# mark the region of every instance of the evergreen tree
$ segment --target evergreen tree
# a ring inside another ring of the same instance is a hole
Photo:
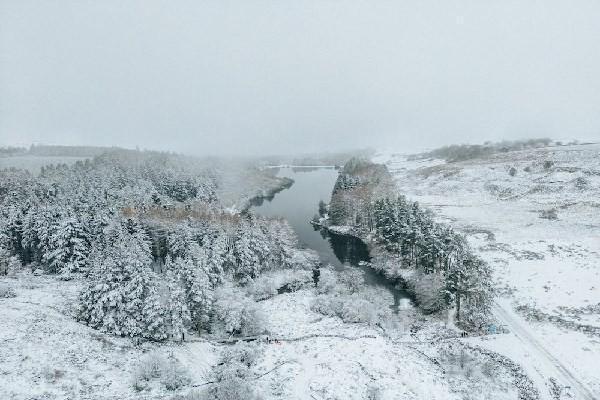
[[[169,292],[167,307],[167,314],[169,318],[170,334],[173,340],[180,341],[185,340],[185,334],[191,323],[191,317],[190,312],[187,306],[186,295],[181,286],[181,281],[178,276],[174,271],[170,270],[167,273],[168,288]]]
[[[320,217],[325,217],[325,216],[327,213],[327,207],[326,203],[322,200],[320,200],[318,204],[318,212]]]
[[[90,282],[80,295],[80,309],[79,318],[89,325],[97,329],[123,336],[138,337],[160,340],[165,338],[164,322],[156,288],[156,283],[150,268],[151,258],[148,241],[143,232],[130,220],[126,225],[117,222],[110,227],[106,235],[109,247],[95,249],[93,260],[94,268]]]
[[[210,316],[210,311],[212,306],[213,290],[207,271],[208,262],[206,252],[199,245],[195,244],[190,247],[190,258],[185,259],[179,258],[172,261],[168,257],[166,265],[167,271],[171,271],[175,275],[182,286],[185,294],[185,303],[189,311],[191,324],[195,329],[199,330],[207,326]]]
[[[10,260],[11,254],[10,256],[10,252],[6,246],[1,243],[0,244],[0,275],[7,275],[9,271]]]
[[[58,272],[65,275],[68,275],[73,272],[79,272],[84,270],[88,256],[89,246],[86,233],[80,223],[73,217],[68,217],[57,222],[48,239],[47,249],[43,257],[47,261],[51,271]]]

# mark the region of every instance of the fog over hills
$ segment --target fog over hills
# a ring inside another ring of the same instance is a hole
[[[36,143],[135,147],[200,154],[265,154],[347,150],[366,146],[416,150],[456,143],[471,143],[535,137],[592,140],[600,136],[600,74],[600,55],[597,50],[599,2],[593,1],[500,2],[495,4],[456,1],[382,2],[376,5],[358,1],[340,2],[300,1],[293,4],[261,1],[205,2],[180,1],[173,5],[153,0],[86,2],[68,0],[52,3],[29,0],[0,2],[0,144]]]

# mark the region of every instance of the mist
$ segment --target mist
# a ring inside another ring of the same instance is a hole
[[[192,154],[221,154],[248,155],[345,150],[367,146],[411,151],[447,144],[537,137],[595,139],[600,138],[600,54],[598,50],[600,3],[595,1],[413,2],[248,2],[72,1],[50,2],[4,0],[0,2],[0,145],[54,144],[120,146],[177,151]]]

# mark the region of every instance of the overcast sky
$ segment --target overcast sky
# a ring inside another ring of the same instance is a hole
[[[330,151],[367,146],[413,149],[451,143],[532,137],[600,139],[600,1],[485,1],[249,1],[48,1],[0,0],[0,144],[91,144],[173,150],[199,154],[214,153],[256,154],[260,153]]]

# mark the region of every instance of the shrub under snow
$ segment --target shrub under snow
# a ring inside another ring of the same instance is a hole
[[[0,298],[9,298],[16,297],[16,294],[12,286],[6,285],[2,284],[4,285],[0,285]]]
[[[365,299],[359,294],[347,294],[339,293],[337,294],[322,294],[317,296],[311,304],[311,309],[316,312],[328,316],[341,318],[344,322],[351,323],[362,323],[373,324],[379,322],[379,317],[377,309],[374,304]]]
[[[364,285],[364,274],[361,270],[354,268],[348,269],[338,274],[338,281],[344,285],[350,293],[355,293],[359,291]]]
[[[256,363],[262,354],[260,347],[257,345],[240,342],[235,345],[225,350],[220,361],[214,369],[215,380],[215,384],[209,386],[203,394],[202,399],[221,400],[256,400],[261,398],[260,394],[253,383],[253,376],[251,369]]]
[[[254,280],[252,284],[248,286],[248,293],[257,301],[265,300],[274,296],[278,293],[278,284],[274,278],[270,276],[262,276]]]
[[[247,292],[257,301],[265,300],[272,297],[281,291],[284,292],[293,292],[314,284],[313,275],[312,270],[298,269],[286,269],[284,270],[274,271],[258,277],[253,280],[253,282],[246,287]]]
[[[176,359],[172,358],[167,359],[163,356],[157,353],[150,353],[141,360],[139,365],[133,376],[133,388],[140,391],[148,387],[150,381],[158,380],[168,390],[175,390],[190,384],[191,380],[188,372]]]
[[[215,290],[215,299],[213,307],[213,331],[231,334],[238,333],[246,335],[251,335],[263,333],[265,324],[265,319],[257,304],[241,289],[226,281],[224,284]]]
[[[427,274],[417,273],[411,276],[409,280],[409,284],[412,288],[420,308],[427,313],[433,313],[442,310],[446,305],[443,292],[445,283],[443,277],[438,273]]]
[[[332,269],[326,268],[322,268],[324,269],[320,269],[319,279],[317,285],[317,293],[321,294],[330,293],[336,288],[337,284],[337,278],[335,273]]]

